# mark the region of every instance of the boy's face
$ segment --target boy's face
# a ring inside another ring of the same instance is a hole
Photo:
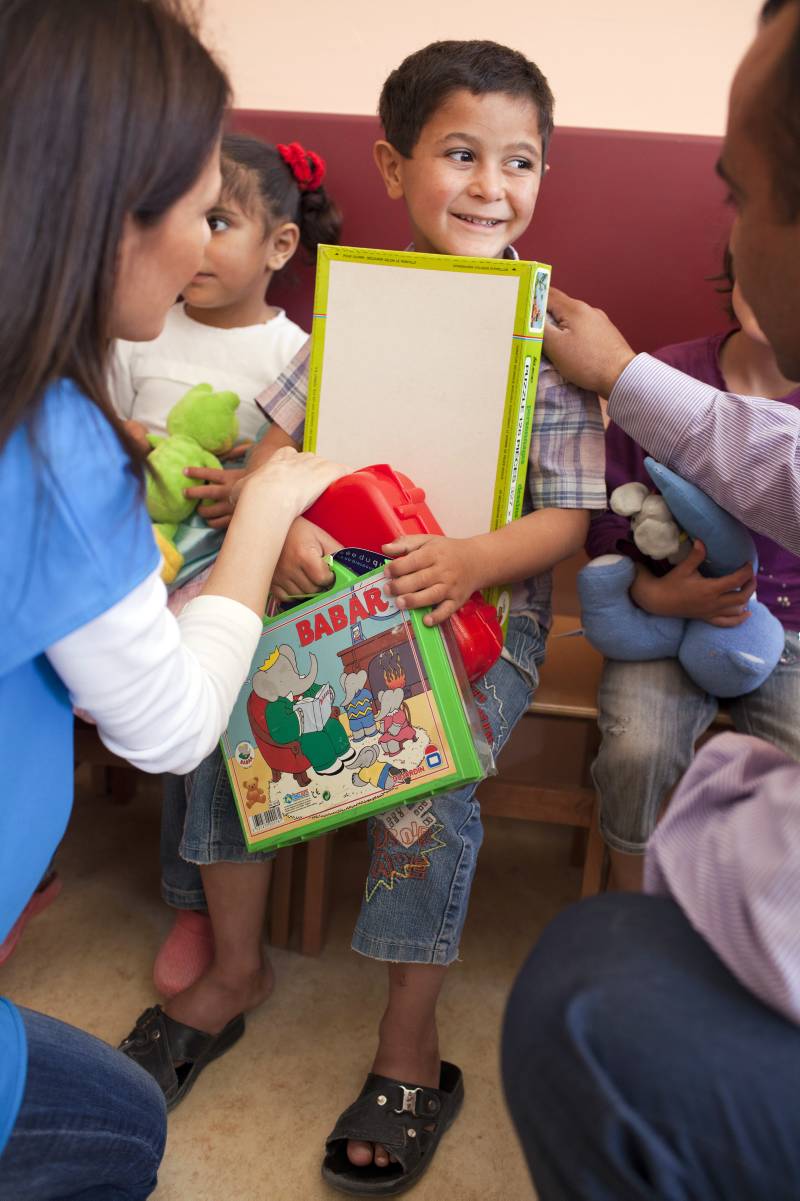
[[[542,176],[542,148],[537,107],[531,100],[497,92],[478,95],[459,89],[449,95],[424,126],[410,158],[403,157],[386,142],[376,143],[375,158],[390,197],[406,201],[417,251],[467,256],[497,257],[525,231],[532,217]]]

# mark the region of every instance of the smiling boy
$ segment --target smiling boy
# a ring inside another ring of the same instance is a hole
[[[327,1143],[322,1175],[344,1193],[375,1195],[405,1191],[427,1170],[440,1138],[457,1115],[464,1092],[460,1069],[440,1059],[436,1004],[449,964],[456,960],[483,829],[474,785],[434,798],[411,846],[400,840],[397,811],[368,823],[372,858],[352,945],[359,953],[388,963],[389,993],[372,1068],[360,1095],[339,1119]],[[378,107],[385,134],[374,146],[374,157],[390,198],[406,203],[415,250],[466,256],[517,257],[512,242],[524,233],[534,212],[553,123],[553,98],[545,77],[522,54],[491,42],[438,42],[410,56],[386,80]],[[597,398],[566,384],[548,362],[542,361],[534,413],[525,516],[498,531],[470,538],[404,537],[384,549],[395,559],[386,567],[400,607],[433,606],[431,621],[441,623],[477,589],[516,580],[504,656],[473,688],[497,755],[535,692],[550,621],[551,567],[583,546],[590,510],[605,508],[603,429]],[[321,555],[334,548],[322,532],[301,519],[287,542],[277,576],[286,592],[312,590],[329,582]],[[302,439],[308,372],[307,346],[259,401],[287,442]]]

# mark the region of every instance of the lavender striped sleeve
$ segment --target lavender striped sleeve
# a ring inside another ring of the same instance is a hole
[[[800,1018],[800,765],[770,744],[748,736],[727,733],[714,738],[694,759],[649,844],[645,872],[645,891],[672,895],[693,925],[732,972],[753,994],[796,1023]]]
[[[646,355],[638,355],[622,373],[609,398],[609,416],[652,455],[698,485],[751,528],[767,535],[793,552],[800,555],[800,413],[795,407],[771,400],[744,397],[720,392]]]

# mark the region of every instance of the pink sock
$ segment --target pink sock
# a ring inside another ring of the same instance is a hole
[[[188,910],[181,910],[177,914],[172,927],[161,947],[154,962],[153,977],[156,990],[167,998],[185,990],[204,975],[214,959],[214,938],[210,919],[207,914]]]

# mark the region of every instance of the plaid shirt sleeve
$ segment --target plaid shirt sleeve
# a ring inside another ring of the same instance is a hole
[[[297,443],[302,441],[304,429],[308,388],[310,348],[310,337],[300,348],[275,381],[271,384],[256,398],[256,402],[264,414],[279,426]]]
[[[534,409],[529,457],[528,490],[534,509],[557,508],[603,510],[606,506],[604,432],[601,411],[597,397],[566,382],[547,359],[542,357]]]

